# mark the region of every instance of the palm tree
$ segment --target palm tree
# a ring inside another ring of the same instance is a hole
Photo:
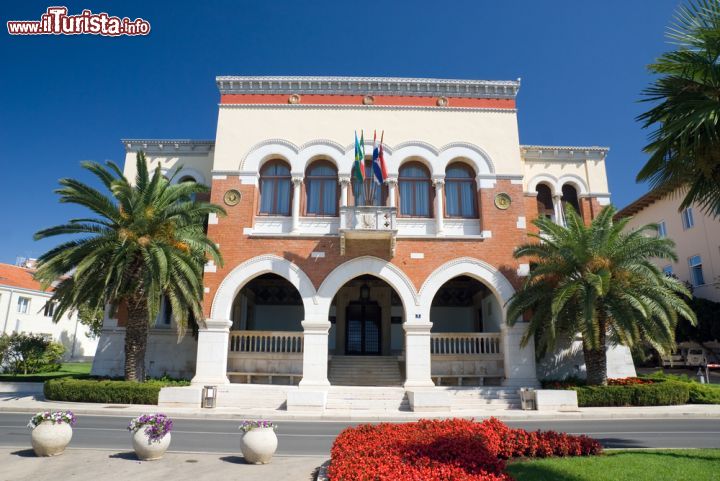
[[[133,186],[115,163],[108,161],[105,166],[92,162],[83,162],[82,166],[96,176],[108,191],[110,196],[76,179],[60,179],[60,202],[77,204],[91,210],[95,217],[71,219],[67,223],[39,231],[35,235],[36,240],[64,234],[80,235],[48,251],[40,257],[36,276],[46,287],[59,279],[52,297],[59,303],[53,318],[57,322],[66,310],[89,306],[93,308],[109,305],[116,310],[120,305],[128,310],[125,340],[125,380],[140,381],[145,379],[144,360],[149,325],[157,316],[163,299],[169,301],[181,338],[190,319],[202,320],[203,268],[208,255],[221,265],[222,258],[216,245],[204,234],[203,223],[209,213],[224,214],[222,207],[195,199],[195,195],[209,189],[192,181],[177,184],[163,176],[159,167],[150,175],[144,153],[137,153],[137,175]]]
[[[650,181],[652,187],[669,191],[682,187],[685,195],[680,208],[686,208],[695,203],[711,215],[720,217],[720,3],[715,0],[695,0],[677,10],[675,22],[670,28],[667,37],[677,45],[677,50],[665,53],[648,69],[659,77],[644,92],[644,101],[658,104],[638,117],[644,128],[655,128],[645,149],[651,156],[637,176],[638,181]]]
[[[660,352],[667,352],[674,347],[675,329],[679,315],[695,324],[695,315],[682,297],[689,297],[690,293],[682,283],[663,274],[649,259],[656,258],[677,260],[671,240],[658,237],[656,224],[625,232],[629,218],[613,221],[616,210],[608,205],[588,227],[571,207],[566,210],[566,228],[541,217],[532,222],[539,228],[539,234],[529,234],[538,241],[516,247],[514,258],[529,258],[532,267],[523,287],[508,302],[508,322],[511,326],[523,315],[529,315],[529,325],[521,341],[524,346],[534,337],[539,357],[555,349],[559,340],[568,341],[581,334],[588,384],[607,384],[606,346],[622,344],[630,347],[644,339]]]

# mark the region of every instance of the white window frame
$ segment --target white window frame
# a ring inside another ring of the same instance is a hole
[[[681,214],[683,229],[686,230],[691,229],[694,225],[694,217],[692,208],[688,207],[681,212]]]
[[[704,275],[702,268],[703,266],[702,259],[700,255],[695,255],[688,258],[689,273],[690,275],[691,283],[694,287],[701,286],[705,284]],[[699,268],[699,271],[702,282],[697,282],[696,275],[696,268]]]
[[[667,236],[667,231],[666,222],[664,220],[657,222],[658,230],[658,237],[661,238],[666,238]]]
[[[56,303],[52,301],[47,301],[44,306],[44,308],[43,313],[45,317],[53,317],[55,311],[57,307]]]
[[[20,296],[18,297],[17,308],[17,312],[21,314],[28,314],[30,310],[31,298],[29,297],[24,296]]]

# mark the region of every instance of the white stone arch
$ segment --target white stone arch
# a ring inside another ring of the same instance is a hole
[[[329,312],[330,305],[338,290],[349,281],[363,275],[372,275],[387,282],[398,294],[402,302],[406,319],[412,321],[411,317],[419,302],[417,294],[411,281],[401,269],[386,260],[371,256],[362,256],[348,261],[335,268],[323,281],[318,290],[318,300],[323,312]]]
[[[398,175],[400,166],[406,162],[415,161],[419,161],[425,165],[428,169],[431,177],[436,174],[444,174],[444,170],[439,172],[436,167],[438,156],[438,151],[431,145],[424,142],[417,141],[415,142],[407,142],[397,145],[391,154],[386,160],[389,165],[389,170],[388,175]]]
[[[466,143],[453,143],[445,146],[441,149],[438,158],[439,162],[437,166],[438,170],[444,174],[448,165],[455,161],[463,161],[472,167],[476,175],[490,174],[495,173],[495,167],[489,155],[482,149],[472,144]]]
[[[196,183],[207,185],[207,181],[205,175],[197,169],[186,167],[181,167],[181,169],[171,173],[172,177],[172,184],[178,184],[181,179],[189,177],[193,178]]]
[[[258,173],[264,163],[270,160],[278,158],[285,160],[289,163],[292,172],[300,172],[305,170],[298,161],[298,155],[299,149],[293,143],[278,139],[267,140],[252,147],[240,165],[240,171]]]
[[[263,274],[272,273],[284,278],[298,290],[302,299],[306,319],[311,316],[317,308],[317,293],[312,283],[306,274],[296,265],[284,258],[274,255],[262,255],[253,258],[235,267],[222,281],[214,297],[211,309],[211,318],[230,320],[233,302],[238,293],[249,281]]]
[[[584,195],[588,194],[589,190],[586,183],[584,179],[577,175],[573,174],[566,174],[559,178],[557,182],[558,188],[558,194],[562,194],[562,188],[565,184],[569,184],[575,188],[578,196],[582,194]]]
[[[440,288],[448,281],[459,276],[469,276],[484,284],[497,298],[502,308],[502,327],[507,323],[505,305],[515,292],[513,286],[499,270],[490,264],[478,259],[467,257],[463,257],[448,262],[435,269],[427,278],[419,291],[419,295],[424,316],[429,319],[430,310],[433,299]]]
[[[553,196],[561,193],[557,178],[549,174],[540,174],[533,177],[528,183],[528,192],[535,192],[538,184],[543,183],[547,185],[550,189]]]
[[[315,141],[309,142],[305,144],[299,149],[297,162],[298,167],[292,171],[302,172],[304,173],[309,165],[314,161],[320,159],[324,159],[329,161],[335,165],[338,171],[338,174],[349,173],[351,168],[351,164],[354,157],[351,159],[347,156],[344,148],[340,145],[332,141],[323,139]]]

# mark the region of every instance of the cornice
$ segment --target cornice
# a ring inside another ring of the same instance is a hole
[[[527,161],[534,161],[559,160],[580,162],[590,159],[604,160],[610,150],[609,147],[591,146],[552,146],[530,145],[520,145],[522,158]]]
[[[148,153],[176,155],[181,154],[189,154],[208,153],[214,149],[215,141],[211,140],[175,139],[121,139],[127,153],[142,150]]]
[[[278,109],[323,110],[394,110],[448,112],[458,112],[505,113],[516,114],[518,109],[512,108],[468,107],[450,107],[428,106],[374,105],[362,105],[318,104],[222,104],[218,104],[220,109],[236,109],[255,110]]]
[[[465,80],[455,79],[363,77],[283,76],[217,76],[216,83],[221,94],[313,94],[336,95],[385,95],[408,96],[437,96],[471,98],[490,98],[515,99],[520,87],[520,79],[513,81]]]

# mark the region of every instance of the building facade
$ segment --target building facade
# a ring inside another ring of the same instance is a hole
[[[211,186],[210,200],[226,207],[227,217],[210,216],[207,233],[220,247],[225,265],[205,265],[205,321],[196,340],[188,336],[177,347],[171,329],[155,326],[148,356],[151,374],[192,375],[194,385],[261,384],[298,384],[305,393],[320,392],[332,385],[389,385],[410,390],[445,385],[534,386],[539,381],[533,346],[519,347],[525,323],[508,326],[505,306],[530,268],[512,257],[513,248],[527,241],[532,219],[545,214],[561,224],[569,204],[589,222],[610,199],[605,170],[606,147],[520,146],[515,102],[520,82],[385,78],[217,77],[220,99],[217,132],[214,141],[124,139],[127,154],[124,173],[133,179],[136,151],[144,150],[153,169],[158,165],[178,182],[190,179]],[[364,135],[366,177],[372,178],[373,131],[383,132],[387,179],[382,183],[353,180],[354,134]],[[107,319],[94,370],[98,375],[122,373],[122,320]],[[626,351],[620,350],[617,374],[635,373]]]
[[[47,335],[65,347],[64,359],[68,361],[80,361],[93,359],[99,340],[88,335],[88,328],[78,321],[77,312],[66,312],[56,324],[52,319],[56,305],[51,301],[52,289],[43,290],[40,284],[33,277],[33,262],[31,261],[23,265],[0,264],[0,324],[3,334],[22,333]]]
[[[693,295],[720,303],[720,221],[704,212],[700,207],[694,206],[681,210],[680,205],[685,194],[680,189],[673,191],[654,190],[644,195],[618,212],[617,217],[632,217],[628,224],[628,228],[637,228],[649,224],[658,224],[658,235],[669,238],[676,243],[675,250],[678,258],[677,262],[656,259],[654,263],[667,274],[674,274],[682,281],[692,285]]]

